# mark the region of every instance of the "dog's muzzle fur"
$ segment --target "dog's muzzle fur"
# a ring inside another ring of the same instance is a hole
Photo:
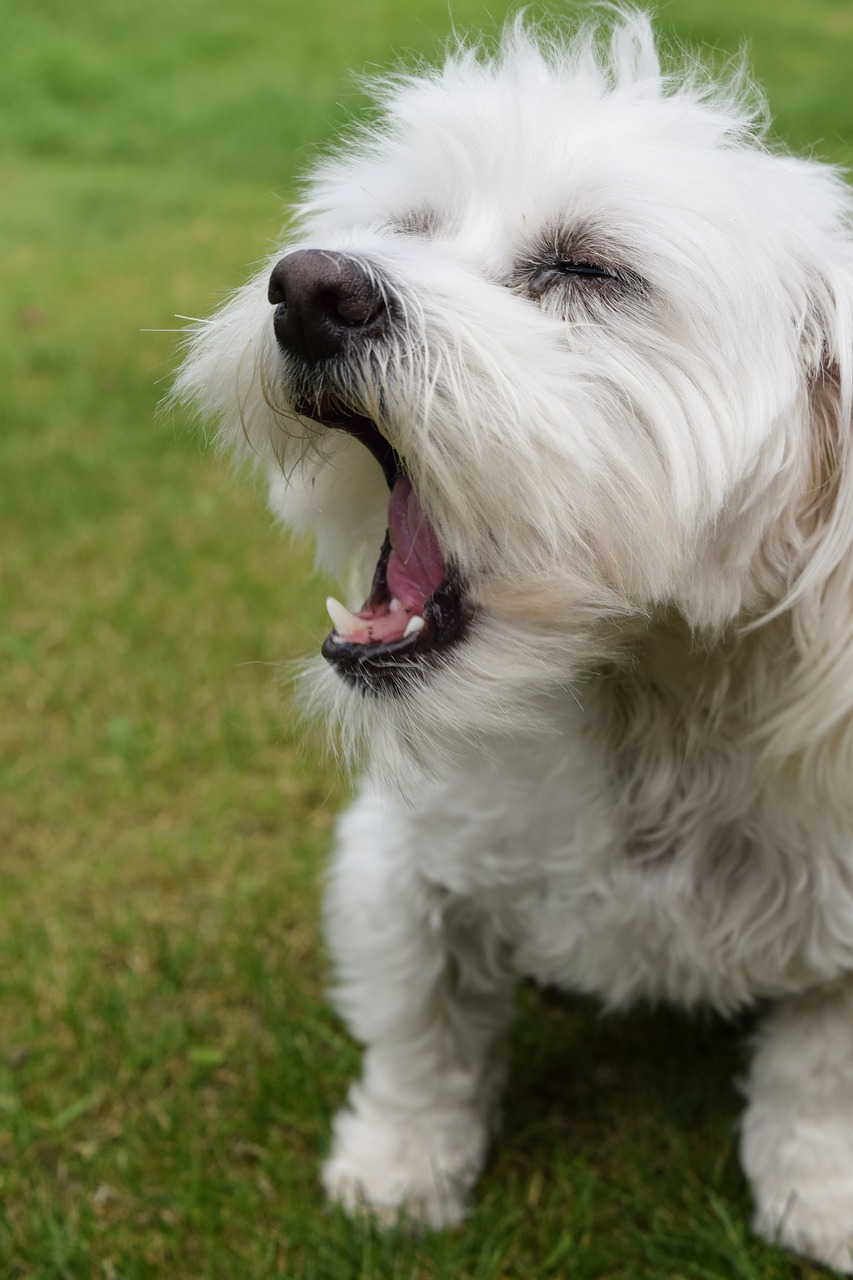
[[[341,430],[360,441],[379,462],[390,491],[388,530],[379,555],[368,598],[356,615],[335,601],[329,603],[335,627],[323,644],[322,654],[347,681],[367,693],[396,692],[421,675],[435,659],[462,637],[472,612],[465,600],[463,582],[453,563],[445,563],[436,536],[406,477],[405,462],[370,418],[347,405],[336,391],[335,374],[368,358],[378,345],[389,339],[395,324],[393,293],[384,280],[353,257],[332,251],[300,250],[284,256],[272,270],[267,297],[274,308],[274,335],[285,357],[292,388],[290,394],[299,413],[330,429]]]

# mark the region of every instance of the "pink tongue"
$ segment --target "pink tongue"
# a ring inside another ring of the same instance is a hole
[[[388,512],[388,526],[392,550],[387,564],[386,579],[389,591],[412,613],[422,614],[424,602],[440,587],[447,573],[435,534],[408,479],[401,477],[396,480],[391,495]]]

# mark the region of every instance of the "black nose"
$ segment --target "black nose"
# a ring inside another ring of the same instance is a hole
[[[272,271],[268,292],[269,300],[276,308],[273,321],[276,338],[282,348],[309,363],[314,363],[340,355],[347,341],[381,332],[387,315],[386,305],[378,282],[359,262],[344,254],[317,250],[300,250],[287,255],[278,262]]]

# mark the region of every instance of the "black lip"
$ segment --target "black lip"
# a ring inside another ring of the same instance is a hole
[[[380,464],[390,490],[398,476],[405,473],[402,460],[388,440],[378,429],[371,419],[347,408],[331,397],[323,397],[317,405],[298,405],[296,410],[301,416],[308,417],[328,428],[343,431],[359,440]]]
[[[463,586],[455,571],[451,571],[436,592],[426,601],[423,613],[424,627],[413,635],[388,643],[356,644],[337,638],[333,631],[326,637],[321,650],[322,655],[345,681],[363,692],[373,694],[400,694],[414,681],[442,663],[444,652],[462,638],[474,611],[466,600]],[[390,550],[390,539],[386,536],[376,573],[370,600],[374,604],[382,599],[376,588],[387,598],[385,571]]]

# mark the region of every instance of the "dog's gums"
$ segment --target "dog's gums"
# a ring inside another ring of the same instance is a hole
[[[423,668],[425,658],[441,653],[462,636],[472,611],[465,599],[463,583],[455,569],[447,566],[435,533],[405,472],[404,462],[371,419],[344,406],[332,395],[323,395],[315,405],[299,404],[298,413],[331,429],[343,431],[359,440],[379,463],[389,487],[388,528],[375,571],[369,597],[357,614],[332,597],[327,598],[327,609],[334,628],[323,643],[321,653],[344,679],[366,692],[394,692],[403,686],[403,669],[407,678]]]
[[[378,682],[392,691],[399,685],[402,668],[412,673],[428,655],[436,654],[461,637],[470,614],[456,573],[446,565],[434,531],[408,478],[401,473],[393,481],[388,510],[388,530],[376,569],[369,598],[357,615],[330,596],[327,606],[334,628],[324,643],[321,653],[343,676],[367,691],[375,690]]]
[[[412,674],[423,669],[425,658],[439,654],[462,636],[472,611],[464,599],[464,587],[457,572],[446,564],[433,528],[405,472],[405,464],[371,419],[345,406],[335,396],[322,395],[315,405],[300,404],[297,412],[330,429],[343,431],[360,441],[380,464],[390,491],[387,534],[379,556],[368,599],[357,614],[330,596],[326,606],[334,628],[322,645],[322,654],[342,677],[365,692],[396,692]]]

